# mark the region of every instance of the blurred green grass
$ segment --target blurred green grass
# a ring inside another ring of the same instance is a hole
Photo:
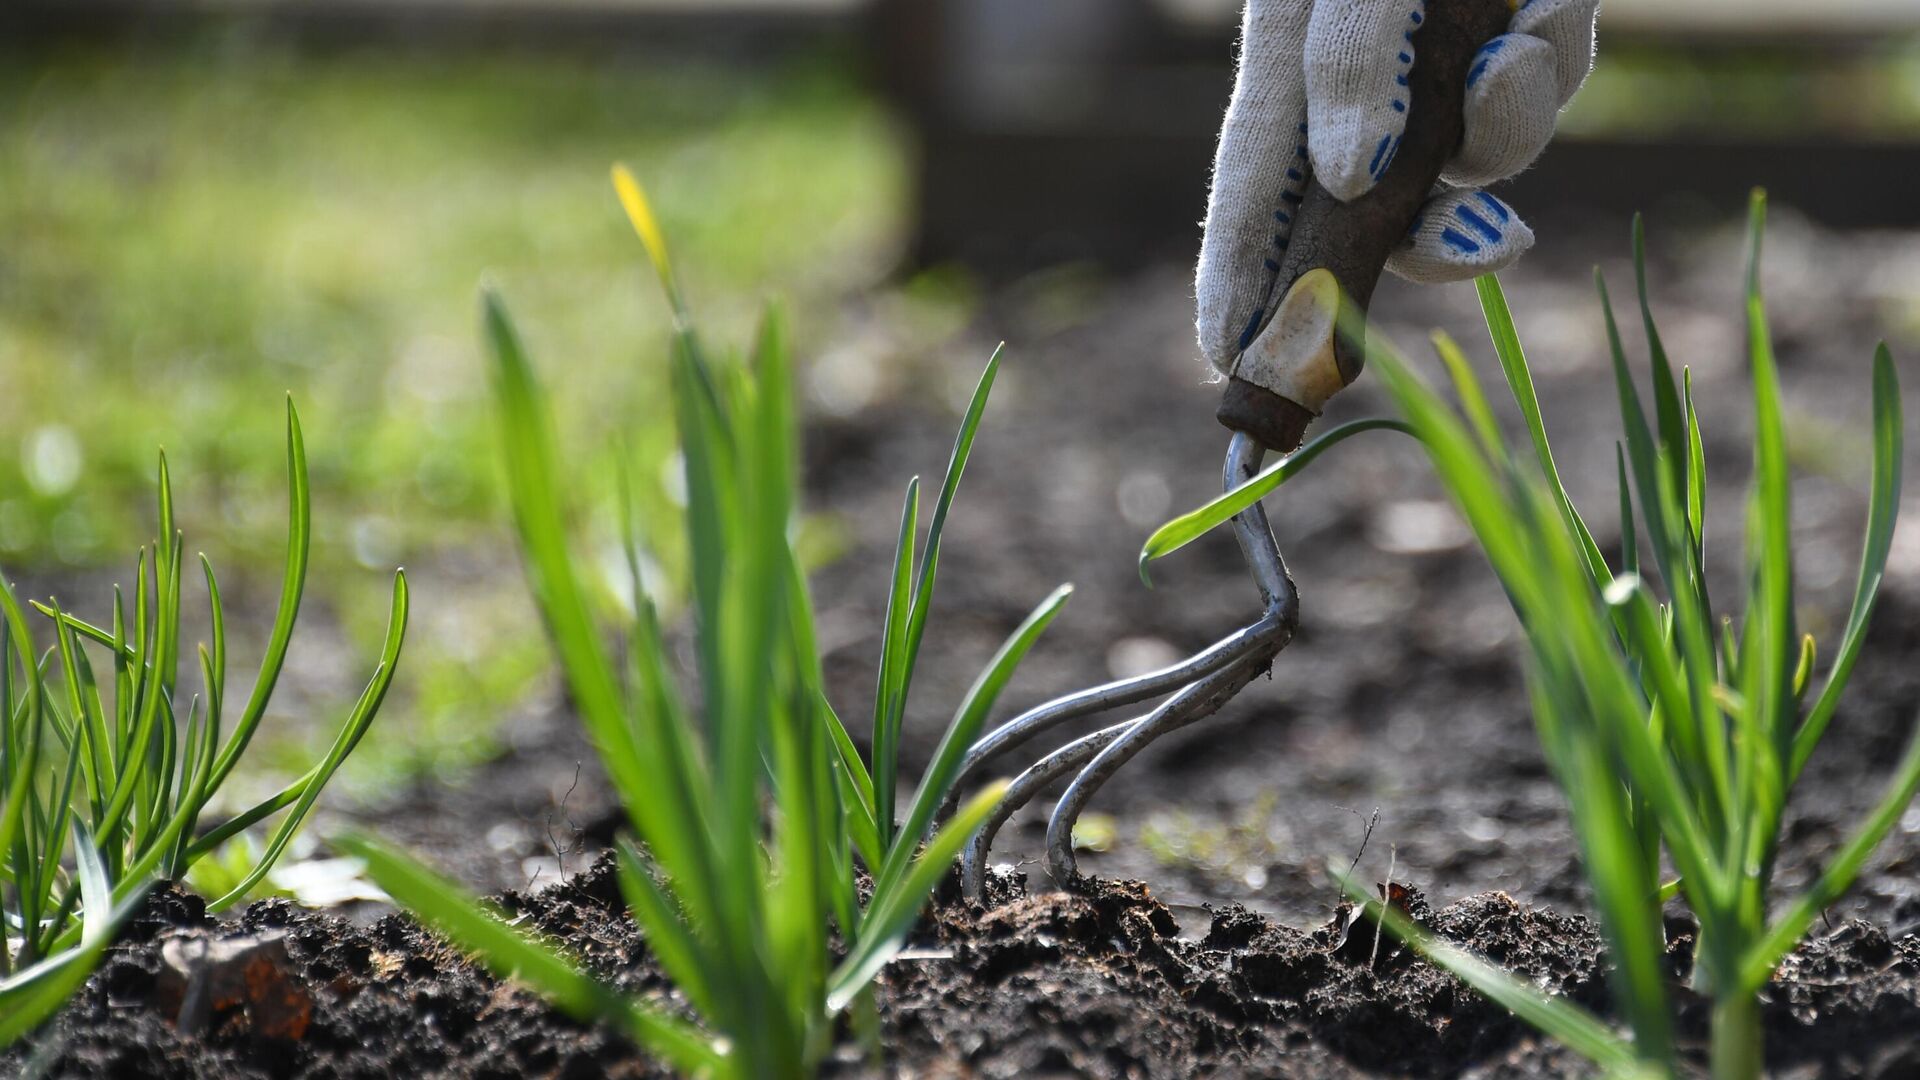
[[[1766,46],[1764,36],[1746,48],[1702,48],[1694,41],[1633,40],[1619,46],[1603,42],[1590,78],[1562,116],[1557,130],[1563,135],[1619,138],[1697,135],[1720,139],[1803,138],[1908,141],[1920,134],[1920,34],[1898,34],[1853,48],[1811,48],[1804,42]]]
[[[596,472],[616,444],[630,446],[647,501],[668,507],[662,472],[673,441],[664,406],[666,317],[606,180],[610,162],[627,160],[653,193],[708,325],[746,327],[765,294],[784,294],[801,310],[822,310],[885,273],[899,229],[905,166],[888,121],[830,56],[799,60],[768,72],[649,58],[354,52],[308,55],[230,35],[169,47],[0,54],[0,564],[13,576],[97,582],[77,604],[105,603],[105,582],[130,578],[132,551],[151,533],[154,450],[169,452],[189,540],[238,579],[231,592],[269,604],[285,520],[282,394],[299,401],[312,458],[317,546],[302,647],[330,637],[360,652],[377,644],[385,574],[397,563],[418,570],[421,616],[409,641],[399,708],[362,754],[376,774],[441,769],[491,752],[491,721],[524,695],[546,666],[503,520],[476,320],[476,284],[491,277],[512,301],[568,427],[569,458]],[[325,641],[309,670],[314,707],[351,697],[358,687],[325,684]],[[830,330],[824,316],[800,320],[802,335]]]

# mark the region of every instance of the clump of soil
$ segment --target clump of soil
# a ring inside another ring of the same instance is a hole
[[[1030,893],[1011,875],[1001,876],[989,907],[943,902],[929,914],[909,955],[879,978],[886,1059],[882,1072],[934,1076],[1583,1076],[1585,1065],[1403,948],[1345,909],[1309,932],[1281,926],[1237,904],[1220,907],[1193,933],[1142,884],[1087,881],[1079,892]],[[37,1048],[46,1050],[50,1077],[653,1077],[667,1074],[624,1037],[568,1017],[482,971],[400,914],[364,926],[277,900],[256,903],[234,920],[213,921],[198,899],[169,888],[156,893],[76,1001],[28,1047],[17,1047],[0,1065],[19,1068]],[[1920,1022],[1920,941],[1853,920],[1813,939],[1786,961],[1767,995],[1770,1065],[1785,1075],[1886,1078],[1915,1075],[1920,1055],[1910,1034]],[[1436,909],[1412,889],[1399,901],[1419,922],[1544,987],[1602,1011],[1607,1007],[1605,949],[1587,918],[1523,906],[1501,892],[1476,895]],[[498,897],[506,916],[561,941],[595,971],[631,993],[673,997],[620,901],[610,858],[602,857],[590,870],[539,892]],[[266,936],[284,943],[275,994],[310,999],[310,1016],[297,1038],[263,1030],[244,1003],[217,1007],[205,1029],[191,1035],[178,1026],[164,953],[169,942]],[[1701,1044],[1706,1009],[1679,989],[1684,1034]],[[867,1075],[875,1069],[851,1043],[829,1065],[837,1075]],[[1679,975],[1688,923],[1672,922]]]

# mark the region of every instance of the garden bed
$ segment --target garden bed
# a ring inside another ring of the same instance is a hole
[[[1585,1075],[1589,1068],[1450,978],[1342,912],[1310,930],[1289,929],[1232,904],[1221,907],[1194,933],[1139,884],[1099,885],[1086,894],[1030,893],[1005,879],[991,908],[937,905],[913,949],[881,978],[879,995],[889,1075],[1150,1077],[1154,1076]],[[236,920],[216,925],[190,896],[157,894],[89,987],[49,1034],[60,1045],[53,1074],[132,1077],[651,1076],[664,1074],[629,1042],[562,1016],[534,997],[502,986],[398,915],[364,926],[274,900],[255,904]],[[1912,1033],[1920,1003],[1920,937],[1892,941],[1874,924],[1853,920],[1816,936],[1783,965],[1765,1013],[1774,1069],[1785,1075],[1893,1078],[1920,1068]],[[1431,926],[1544,986],[1599,1008],[1607,1001],[1600,940],[1588,919],[1520,905],[1503,893],[1483,893],[1433,910],[1415,893],[1409,906]],[[253,982],[299,1001],[308,1013],[297,1033],[263,1028],[246,1006],[217,1010],[201,1036],[177,1031],[163,958],[168,942],[284,934],[286,960],[256,970]],[[659,989],[666,983],[621,904],[610,858],[563,884],[501,898],[507,913],[558,938],[625,990]],[[851,1043],[836,1058],[832,1073],[858,1076],[869,1069]],[[1702,1041],[1705,1008],[1690,1000],[1682,1005],[1683,1032]],[[1671,921],[1676,972],[1684,972],[1690,923]]]
[[[1410,445],[1356,442],[1273,500],[1276,527],[1305,600],[1302,634],[1272,672],[1221,715],[1144,753],[1094,801],[1113,826],[1081,862],[1095,876],[1155,883],[1057,894],[1036,864],[1045,806],[1016,817],[996,852],[1036,878],[983,911],[942,903],[879,983],[888,1067],[932,1075],[1582,1075],[1587,1068],[1471,993],[1358,926],[1338,950],[1337,886],[1312,868],[1352,855],[1376,806],[1381,814],[1357,873],[1422,889],[1443,933],[1597,1009],[1609,1000],[1568,826],[1527,717],[1511,615],[1483,561],[1447,514]],[[1055,582],[1074,579],[1080,592],[1010,689],[1000,714],[1126,669],[1143,655],[1187,653],[1247,619],[1253,600],[1230,541],[1216,536],[1157,570],[1154,593],[1134,580],[1132,553],[1156,519],[1200,500],[1224,443],[1184,332],[1184,287],[1171,271],[1121,285],[1087,307],[1058,280],[995,306],[1014,351],[948,535],[940,599],[907,730],[935,733],[994,643]],[[54,1075],[650,1075],[631,1045],[499,986],[393,915],[366,926],[270,901],[209,932],[189,901],[163,897],[51,1032],[64,1042]],[[1881,301],[1905,237],[1834,237],[1782,228],[1775,266],[1834,268],[1772,289],[1795,446],[1807,625],[1828,644],[1844,610],[1865,502],[1845,419],[1865,416],[1867,346],[1891,321]],[[1920,814],[1910,810],[1856,887],[1783,968],[1766,1012],[1772,1065],[1787,1075],[1906,1076],[1920,1069],[1910,1034],[1920,1023]],[[899,484],[908,471],[937,476],[951,428],[951,393],[978,370],[973,354],[900,364],[890,394],[865,407],[818,410],[807,437],[811,505],[843,517],[852,551],[817,577],[829,687],[847,717],[861,716],[868,698]],[[515,721],[505,740],[520,749],[460,782],[362,809],[362,820],[485,889],[520,888],[554,862],[554,844],[605,845],[619,821],[570,717],[549,707]],[[1873,797],[1920,701],[1920,561],[1902,536],[1867,649],[1833,728],[1797,791],[1777,880],[1801,887]],[[1510,281],[1576,502],[1604,508],[1616,421],[1583,267],[1538,253]],[[311,1023],[300,1039],[259,1039],[237,1014],[191,1038],[170,1028],[152,980],[173,927],[225,937],[284,926],[291,981],[312,998]],[[1736,529],[1745,467],[1735,288],[1708,238],[1658,274],[1673,287],[1662,313],[1676,359],[1694,364],[1716,494],[1709,518]],[[600,870],[506,903],[630,988],[664,985]],[[1404,344],[1439,323],[1485,358],[1465,292],[1382,289]],[[1365,388],[1338,406],[1349,417],[1383,408]],[[1705,1017],[1688,1002],[1682,1032],[1697,1040]]]

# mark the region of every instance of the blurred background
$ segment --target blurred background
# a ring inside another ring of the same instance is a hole
[[[1252,604],[1229,543],[1206,548],[1151,595],[1133,581],[1131,553],[1149,528],[1206,496],[1221,442],[1192,336],[1190,279],[1215,132],[1231,85],[1235,0],[9,0],[0,9],[0,568],[29,592],[99,616],[152,529],[155,451],[166,447],[189,545],[207,551],[249,630],[235,667],[257,653],[275,594],[285,518],[283,394],[300,406],[313,468],[317,536],[305,617],[266,746],[267,762],[294,771],[357,691],[385,618],[384,575],[404,563],[416,585],[416,615],[396,697],[335,795],[339,812],[383,817],[419,808],[415,837],[473,849],[450,859],[473,881],[510,886],[565,858],[566,835],[607,833],[528,605],[504,517],[475,313],[476,286],[493,281],[517,313],[555,397],[589,535],[608,535],[612,465],[634,462],[670,594],[677,473],[663,395],[667,315],[606,182],[609,163],[627,161],[651,191],[705,326],[737,345],[769,296],[793,312],[809,415],[807,532],[843,714],[865,707],[899,486],[942,466],[956,411],[995,340],[1013,355],[956,522],[935,631],[948,642],[912,711],[919,732],[936,731],[991,646],[1055,580],[1079,581],[1083,595],[1015,688],[1021,703],[1178,656],[1242,621]],[[1646,211],[1673,349],[1716,394],[1731,538],[1743,470],[1737,223],[1748,187],[1767,185],[1776,205],[1769,274],[1807,487],[1809,603],[1844,604],[1864,485],[1866,360],[1873,340],[1889,339],[1910,387],[1920,383],[1920,7],[1908,0],[1606,0],[1597,66],[1541,162],[1502,189],[1542,240],[1507,279],[1591,503],[1605,511],[1612,462],[1602,339],[1588,274],[1600,262],[1624,290],[1629,215]],[[1290,894],[1268,879],[1349,840],[1348,809],[1385,804],[1406,835],[1399,859],[1438,883],[1549,895],[1566,849],[1550,787],[1464,805],[1420,778],[1462,701],[1478,700],[1524,737],[1526,720],[1497,593],[1405,448],[1363,449],[1276,514],[1310,603],[1304,639],[1236,720],[1144,760],[1090,821],[1108,869],[1178,879],[1195,899],[1235,897],[1283,911],[1312,907],[1307,882]],[[1409,345],[1435,324],[1479,344],[1471,289],[1386,288],[1376,310]],[[1448,855],[1516,819],[1538,824],[1542,858]],[[1920,583],[1920,542],[1896,554],[1894,610]],[[1195,787],[1192,773],[1230,760],[1230,782]],[[1380,651],[1364,670],[1337,662],[1356,649]],[[1911,687],[1888,675],[1888,716]]]

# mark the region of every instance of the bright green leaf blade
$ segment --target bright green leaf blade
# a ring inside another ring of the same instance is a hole
[[[30,781],[38,764],[43,721],[37,706],[42,690],[37,671],[31,660],[32,640],[22,637],[16,649],[16,632],[24,634],[25,616],[0,572],[0,614],[4,614],[6,625],[0,628],[0,749],[4,749],[4,763],[8,771],[0,775],[6,797],[0,805],[0,867],[9,859],[24,821],[28,803],[36,798]],[[17,711],[13,703],[12,677],[13,656],[21,656],[25,682]],[[0,976],[5,974],[9,962],[6,946],[0,945]]]
[[[1621,540],[1621,563],[1624,575],[1637,575],[1639,567],[1638,541],[1631,494],[1631,488],[1627,473],[1624,447],[1616,441],[1616,471],[1619,505]]]
[[[376,717],[395,676],[402,651],[410,607],[410,593],[403,570],[395,574],[389,622],[378,665],[323,759],[309,773],[289,812],[276,829],[250,872],[231,891],[208,904],[208,911],[218,912],[243,899],[266,876],[282,855],[336,771],[356,747]]]
[[[710,789],[711,775],[701,751],[699,733],[693,729],[674,682],[667,654],[668,650],[656,606],[643,587],[639,572],[637,531],[630,512],[625,514],[627,556],[632,588],[633,616],[627,654],[630,667],[632,724],[640,744],[653,747],[649,770],[668,786],[660,797],[686,809],[697,843],[705,838],[707,825],[701,802],[695,793]],[[705,859],[695,858],[692,874],[704,874]],[[682,888],[695,889],[697,881],[683,883]],[[630,817],[637,810],[627,807]]]
[[[939,829],[905,875],[892,885],[877,887],[855,946],[831,978],[827,1006],[833,1014],[845,1008],[899,950],[925,902],[966,845],[1005,795],[1008,783],[1001,780],[986,787],[961,806],[952,819]]]
[[[1751,203],[1750,226],[1751,259],[1747,305],[1750,362],[1755,402],[1755,474],[1753,482],[1760,531],[1749,538],[1749,550],[1758,556],[1759,578],[1747,612],[1742,644],[1762,663],[1743,666],[1749,701],[1784,721],[1789,715],[1791,665],[1798,654],[1792,600],[1790,475],[1779,376],[1759,285],[1759,267],[1765,218],[1765,196],[1756,190]],[[1763,629],[1763,636],[1755,637],[1756,624]]]
[[[501,433],[516,524],[521,535],[527,574],[583,717],[598,736],[607,736],[622,728],[620,696],[613,673],[598,645],[585,594],[574,573],[567,546],[551,437],[544,401],[513,323],[498,295],[488,290],[483,295],[484,326],[494,358],[495,398],[502,414]],[[601,748],[612,753],[610,772],[629,794],[638,788],[628,759],[635,752],[628,739],[617,739]]]
[[[1640,663],[1641,681],[1648,697],[1668,721],[1681,764],[1692,767],[1698,760],[1697,727],[1687,719],[1691,705],[1684,674],[1672,652],[1656,602],[1637,575],[1622,573],[1607,590],[1603,598],[1620,615],[1615,621],[1631,654]],[[1690,771],[1687,778],[1692,782],[1697,775]]]
[[[871,733],[873,757],[872,795],[869,812],[875,822],[883,845],[891,843],[894,829],[897,793],[899,740],[905,704],[907,621],[912,605],[912,566],[919,497],[919,477],[910,479],[904,500],[896,547],[889,597],[884,620],[881,653]]]
[[[484,327],[494,360],[492,371],[509,492],[529,583],[572,692],[574,703],[628,812],[656,859],[669,871],[686,902],[704,912],[714,911],[714,872],[703,843],[700,811],[672,767],[677,757],[643,745],[626,714],[614,671],[602,648],[584,589],[574,570],[557,479],[559,474],[545,402],[518,334],[501,299],[490,290],[483,294]],[[689,482],[708,482],[690,472]]]
[[[1452,499],[1480,539],[1495,570],[1526,565],[1529,557],[1520,542],[1513,516],[1493,478],[1498,475],[1471,433],[1439,395],[1376,333],[1368,336],[1368,368],[1378,370],[1383,384],[1406,419],[1406,424],[1429,457]]]
[[[1561,755],[1562,783],[1572,809],[1586,877],[1592,886],[1611,954],[1611,977],[1616,999],[1632,1024],[1637,1055],[1655,1061],[1670,1061],[1673,1050],[1672,1024],[1665,989],[1665,940],[1657,902],[1657,844],[1649,859],[1639,835],[1639,823],[1630,818],[1628,793],[1618,781],[1617,769],[1601,740],[1588,736],[1570,740],[1573,753]],[[1637,717],[1619,717],[1632,724]]]
[[[110,805],[117,806],[107,832],[117,829],[120,816],[129,807],[135,770],[118,771],[110,738],[98,709],[92,708],[87,691],[91,681],[82,681],[78,659],[79,648],[61,616],[61,610],[56,603],[46,609],[55,625],[62,679],[67,691],[66,705],[79,740],[78,756],[89,794],[90,811],[99,819],[107,819]],[[145,733],[150,735],[152,719],[158,714],[157,705],[146,713]],[[158,696],[146,681],[142,685],[147,698],[157,702]],[[126,798],[118,798],[119,780],[123,775],[127,782]]]
[[[1375,372],[1414,430],[1447,491],[1474,532],[1511,598],[1531,641],[1561,625],[1588,625],[1568,622],[1569,615],[1592,616],[1591,583],[1581,584],[1585,593],[1569,594],[1541,558],[1543,546],[1571,544],[1584,548],[1569,524],[1561,529],[1543,528],[1541,514],[1554,512],[1533,506],[1524,484],[1511,496],[1494,481],[1495,472],[1464,423],[1378,334],[1368,336],[1368,367]],[[1679,869],[1708,888],[1719,880],[1706,866],[1705,843],[1662,747],[1656,750],[1643,740],[1631,744],[1635,784],[1656,789],[1664,814],[1672,811],[1674,828],[1670,841]],[[1594,628],[1586,645],[1603,661],[1606,655],[1599,642],[1610,641],[1611,628]],[[1602,664],[1599,674],[1611,673],[1613,680],[1602,685],[1617,697],[1636,694],[1619,686],[1620,673]],[[1637,710],[1614,705],[1623,713]],[[1635,725],[1644,737],[1645,725]]]
[[[883,891],[894,886],[905,873],[907,862],[931,825],[941,803],[958,780],[961,765],[1002,690],[1022,660],[1071,595],[1072,587],[1064,584],[1047,597],[1005,641],[969,691],[937,747],[917,789],[905,823],[888,854],[875,889]]]
[[[1684,501],[1688,493],[1685,454],[1687,445],[1686,428],[1678,388],[1652,313],[1647,282],[1644,230],[1641,215],[1635,213],[1632,225],[1632,248],[1637,297],[1647,340],[1652,371],[1657,428],[1660,440],[1674,470],[1673,480]]]
[[[1703,551],[1705,507],[1705,468],[1703,443],[1699,421],[1693,398],[1690,370],[1683,369],[1683,390],[1687,433],[1687,515],[1690,533],[1698,562]]]
[[[1443,331],[1436,330],[1430,336],[1433,347],[1447,369],[1454,388],[1456,398],[1479,440],[1483,451],[1491,461],[1502,466],[1507,465],[1507,450],[1497,422],[1480,383],[1461,349],[1453,339]]]
[[[1003,345],[996,347],[976,385],[955,440],[939,496],[936,501],[918,571],[912,604],[908,616],[904,649],[894,667],[895,690],[892,707],[898,724],[905,713],[911,684],[934,595],[942,539],[947,520],[974,444],[1005,351]],[[880,786],[876,759],[876,808],[892,806],[892,794]],[[891,815],[876,814],[883,834],[890,834],[892,827]]]
[[[193,839],[186,849],[188,861],[196,861],[217,848],[231,838],[297,801],[310,786],[317,775],[317,766],[253,806]]]
[[[880,834],[874,814],[874,787],[859,757],[858,750],[836,713],[822,696],[818,706],[825,717],[836,758],[835,776],[841,787],[850,842],[871,871],[883,863],[886,844]]]
[[[109,937],[113,926],[109,911],[112,892],[106,869],[90,828],[83,821],[75,820],[73,824],[76,875],[79,881],[84,919],[81,943],[83,949]]]
[[[1138,561],[1142,580],[1150,583],[1146,567],[1150,562],[1166,557],[1231,519],[1260,500],[1306,468],[1321,453],[1355,435],[1374,430],[1387,430],[1413,434],[1407,424],[1396,420],[1375,418],[1351,422],[1335,428],[1312,440],[1295,452],[1268,466],[1244,483],[1201,506],[1166,523],[1155,530],[1142,547]]]
[[[1739,977],[1744,991],[1756,992],[1763,987],[1782,957],[1793,949],[1816,917],[1850,889],[1875,849],[1900,820],[1920,790],[1920,728],[1916,730],[1879,803],[1845,843],[1835,852],[1814,884],[1782,913],[1742,961]]]
[[[1798,710],[1791,693],[1792,668],[1798,656],[1791,554],[1791,494],[1781,390],[1760,285],[1760,267],[1765,217],[1765,195],[1756,189],[1750,203],[1749,230],[1750,256],[1746,304],[1749,368],[1754,404],[1754,472],[1750,488],[1747,551],[1749,588],[1741,635],[1740,688],[1746,702],[1735,789],[1742,812],[1729,854],[1751,868],[1770,864],[1785,806],[1788,767]],[[1744,887],[1757,894],[1762,888],[1761,875],[1749,875]]]
[[[1475,279],[1475,286],[1489,334],[1511,394],[1520,410],[1534,448],[1536,461],[1568,526],[1578,536],[1596,585],[1603,586],[1608,578],[1604,557],[1566,491],[1557,468],[1530,370],[1502,287],[1496,275],[1488,274]]]
[[[1883,342],[1876,351],[1873,367],[1873,431],[1874,447],[1867,530],[1851,609],[1836,654],[1834,665],[1820,694],[1795,735],[1788,782],[1798,778],[1830,722],[1859,655],[1883,579],[1899,511],[1903,458],[1903,418],[1899,387],[1890,352]]]
[[[1714,757],[1716,775],[1725,775],[1723,744],[1709,698],[1716,680],[1704,582],[1695,573],[1694,545],[1686,534],[1670,472],[1664,469],[1629,370],[1605,281],[1597,268],[1593,279],[1600,299],[1625,435],[1628,461],[1655,567],[1672,597],[1676,640],[1687,675],[1693,704],[1688,714],[1710,730],[1702,730],[1701,741]]]
[[[207,590],[211,648],[208,657],[210,666],[206,673],[207,679],[204,689],[209,700],[209,716],[213,718],[213,727],[217,731],[226,680],[227,656],[224,609],[217,578],[210,560],[202,553],[200,557],[203,579]]]
[[[281,595],[266,650],[253,690],[229,741],[216,760],[209,789],[217,790],[224,782],[248,745],[263,716],[284,664],[302,598],[311,538],[311,495],[303,433],[290,395],[287,404],[287,457],[289,476],[289,514],[288,547]]]
[[[1628,365],[1605,281],[1596,267],[1593,280],[1601,301],[1629,462],[1635,482],[1638,501],[1645,518],[1649,542],[1663,583],[1672,591],[1683,589],[1687,580],[1686,565],[1676,558],[1658,494],[1657,470],[1661,468],[1659,449],[1651,431]]]

